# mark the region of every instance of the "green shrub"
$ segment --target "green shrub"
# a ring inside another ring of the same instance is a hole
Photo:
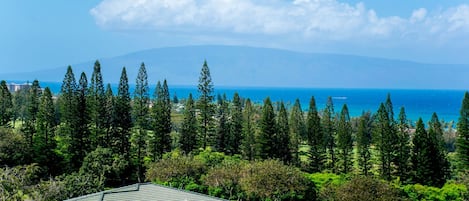
[[[205,164],[199,160],[195,160],[194,157],[188,156],[181,156],[179,155],[175,157],[164,158],[152,164],[150,164],[146,174],[146,180],[166,185],[172,186],[178,188],[184,188],[188,185],[194,186],[194,184],[198,184],[200,177],[206,172],[207,168]]]
[[[357,176],[346,182],[341,184],[335,184],[331,182],[327,183],[321,190],[319,194],[320,200],[328,200],[351,201],[358,201],[356,200],[365,201],[377,200],[380,201],[391,201],[404,200],[400,193],[399,189],[395,188],[391,184],[373,177]]]
[[[330,173],[312,173],[314,174],[309,174],[305,176],[316,185],[317,189],[320,189],[325,185],[331,184],[336,185],[340,185],[346,182],[347,181],[345,176],[341,176],[336,174]]]
[[[202,177],[204,184],[208,186],[208,194],[215,196],[225,198],[232,200],[238,200],[243,198],[244,194],[241,190],[240,184],[240,180],[243,175],[241,173],[246,167],[247,163],[236,159],[230,159],[224,161],[219,165],[210,169],[206,175]]]
[[[285,165],[279,161],[275,160],[265,160],[267,161],[253,162],[245,167],[242,173],[243,176],[240,181],[241,189],[245,192],[249,199],[274,200],[316,200],[316,192],[314,183],[307,179],[300,170],[294,167]]]
[[[457,201],[461,201],[465,200],[463,197],[464,194],[467,193],[467,188],[461,184],[457,184],[453,182],[448,182],[441,188],[429,186],[425,186],[420,184],[414,184],[406,185],[401,188],[407,195],[411,200],[422,200],[443,201],[450,200]]]

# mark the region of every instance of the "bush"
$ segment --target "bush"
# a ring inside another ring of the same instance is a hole
[[[82,165],[80,169],[80,174],[85,174],[85,173],[94,175],[96,177],[102,177],[105,182],[106,186],[109,186],[112,182],[117,183],[121,181],[120,177],[129,165],[122,155],[113,154],[111,149],[98,147],[98,148],[91,152],[87,154],[83,161]]]
[[[26,195],[31,189],[34,183],[37,178],[37,174],[40,169],[37,165],[33,164],[32,165],[18,166],[11,168],[6,167],[0,169],[0,200],[23,200]]]
[[[321,200],[329,200],[352,201],[357,201],[355,200],[366,201],[370,200],[388,201],[405,200],[400,194],[399,189],[394,188],[391,184],[385,182],[375,178],[362,176],[358,176],[353,178],[349,181],[338,185],[331,182],[326,184],[323,189],[321,189],[319,196]]]
[[[166,185],[172,186],[178,188],[186,188],[186,186],[190,185],[194,188],[194,184],[198,184],[200,177],[206,172],[207,168],[205,164],[199,160],[195,160],[194,157],[178,155],[174,157],[164,158],[150,165],[147,171],[146,176],[146,180]]]
[[[406,185],[401,188],[407,195],[411,200],[426,200],[443,201],[447,200],[460,201],[466,200],[463,197],[466,192],[467,194],[467,188],[462,184],[457,184],[453,182],[448,182],[441,188],[434,187],[430,186],[425,186],[420,184]]]
[[[245,167],[242,173],[242,177],[240,181],[241,188],[250,199],[273,200],[316,200],[316,193],[314,183],[308,180],[302,172],[297,168],[285,165],[276,160],[265,160],[267,161],[253,162]]]
[[[208,192],[210,195],[228,199],[233,200],[239,200],[244,197],[244,193],[241,191],[240,180],[242,176],[242,172],[246,167],[246,162],[241,161],[237,160],[225,160],[219,165],[210,169],[206,175],[201,179],[205,182],[203,183],[208,186]]]
[[[26,142],[24,135],[15,131],[10,128],[0,127],[0,167],[7,166],[11,167],[24,164],[26,160],[26,155],[28,152]]]
[[[307,175],[307,178],[313,182],[316,186],[317,189],[321,189],[322,187],[330,184],[338,186],[346,182],[347,180],[345,176],[341,176],[336,174],[330,173],[315,173]]]

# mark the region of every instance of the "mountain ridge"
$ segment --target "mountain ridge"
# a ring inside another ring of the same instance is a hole
[[[134,83],[140,63],[144,62],[147,68],[149,83],[153,84],[166,78],[171,85],[197,85],[199,74],[203,61],[207,60],[215,85],[228,86],[283,87],[358,88],[385,88],[420,89],[424,88],[445,89],[464,89],[469,83],[464,75],[469,75],[469,65],[463,64],[431,64],[400,60],[351,55],[323,53],[309,53],[278,49],[241,46],[201,45],[197,46],[188,46],[157,48],[133,52],[119,56],[99,59],[105,83],[118,83],[122,67],[126,66],[130,83]],[[19,80],[62,81],[67,66],[33,72],[20,73],[0,74],[0,79],[13,80]],[[76,77],[83,71],[90,77],[95,60],[72,65]]]

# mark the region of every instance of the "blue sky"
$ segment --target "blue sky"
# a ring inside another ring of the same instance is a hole
[[[160,47],[207,44],[243,45],[287,49],[306,52],[323,52],[362,55],[434,63],[469,63],[469,0],[455,0],[446,1],[438,0],[401,0],[397,1],[357,0],[173,0],[97,0],[75,1],[51,0],[44,1],[30,0],[7,0],[0,2],[0,71],[5,72],[34,71],[41,69],[49,69],[96,59],[116,56],[140,50]]]

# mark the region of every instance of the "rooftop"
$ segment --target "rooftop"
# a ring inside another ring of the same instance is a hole
[[[198,193],[174,188],[164,186],[150,183],[140,183],[131,185],[91,194],[75,198],[69,199],[66,201],[130,201],[128,200],[137,201],[202,201],[223,201],[224,199],[214,197]]]

